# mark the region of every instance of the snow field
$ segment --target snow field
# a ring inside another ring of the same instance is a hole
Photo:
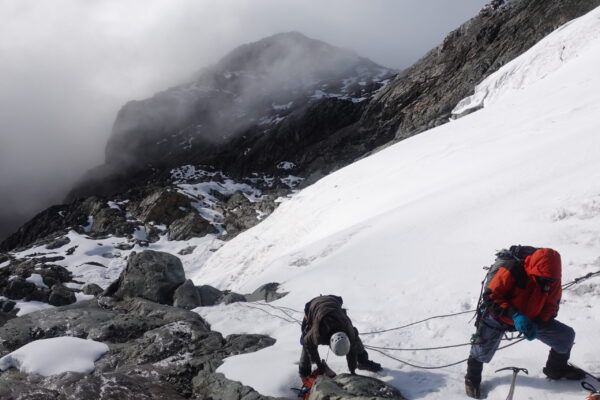
[[[395,327],[435,315],[474,309],[485,267],[493,262],[495,251],[517,243],[558,249],[563,258],[563,283],[600,269],[600,140],[597,116],[600,112],[600,37],[598,33],[600,9],[595,10],[545,39],[517,60],[510,71],[501,71],[503,85],[491,85],[488,90],[499,88],[482,110],[409,139],[325,177],[284,204],[260,224],[227,243],[192,276],[196,284],[208,284],[245,293],[267,282],[280,282],[289,294],[271,305],[302,310],[305,302],[320,294],[337,294],[343,297],[355,326],[362,332]],[[296,364],[300,354],[299,326],[242,304],[196,309],[217,330],[227,333],[266,333],[278,339],[276,345],[258,352],[229,358],[218,371],[267,395],[293,397],[288,388],[299,384]],[[493,361],[484,368],[483,389],[491,399],[507,396],[511,374],[494,374],[494,370],[508,366],[528,367],[531,375],[518,377],[518,398],[553,399],[582,399],[585,394],[577,382],[548,382],[541,372],[549,348],[537,341],[524,342],[498,352]],[[600,293],[600,278],[593,278],[564,293],[558,319],[574,327],[577,337],[571,360],[591,371],[600,373],[600,352],[595,341],[600,315],[596,309]],[[398,387],[407,398],[432,399],[463,398],[465,364],[438,370],[419,370],[370,351],[371,357],[386,367],[383,379]],[[361,337],[366,345],[412,348],[468,343],[473,329],[469,314],[449,318],[434,320],[402,330]],[[437,366],[467,358],[468,346],[428,352],[390,352],[398,358],[423,366]],[[559,65],[543,70],[547,49],[563,49],[553,41],[578,50],[562,52]],[[328,355],[328,364],[337,372],[346,372],[345,359]],[[252,304],[276,314],[271,307]],[[327,357],[327,348],[322,348],[321,357]]]

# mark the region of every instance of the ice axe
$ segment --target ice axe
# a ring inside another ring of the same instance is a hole
[[[508,370],[512,370],[513,374],[510,389],[507,397],[506,400],[512,400],[513,398],[517,374],[521,371],[528,375],[528,370],[524,368],[514,367],[506,367],[495,371],[496,373],[501,371]]]

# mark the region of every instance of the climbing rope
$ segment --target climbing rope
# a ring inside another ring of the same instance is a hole
[[[592,277],[600,275],[600,271],[595,271],[597,272],[591,272],[583,276],[574,279],[574,280],[562,285],[562,289],[564,290],[568,290],[569,289],[573,286],[585,280],[592,278]]]
[[[240,302],[239,304],[245,307],[253,309],[259,310],[267,314],[285,321],[289,323],[296,323],[300,325],[302,325],[300,321],[294,318],[290,319],[288,319],[279,315],[274,314],[262,308],[248,305],[247,303]]]
[[[412,326],[429,321],[435,319],[443,318],[460,315],[475,312],[475,310],[468,310],[464,311],[455,313],[439,315],[430,317],[422,320],[413,322],[408,324],[393,328],[385,329],[377,331],[364,332],[360,332],[361,335],[366,335],[382,333],[403,329]]]
[[[461,364],[467,361],[468,358],[463,359],[455,362],[443,365],[435,366],[427,366],[417,365],[393,356],[381,350],[374,346],[364,345],[365,348],[376,352],[381,354],[386,357],[394,360],[406,365],[419,369],[432,370],[437,369],[441,369]],[[511,343],[506,345],[498,348],[497,350],[501,350],[514,345],[524,340],[526,338],[521,338]]]

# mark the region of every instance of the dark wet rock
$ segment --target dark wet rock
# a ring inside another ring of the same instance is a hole
[[[220,299],[219,303],[227,304],[231,304],[237,302],[246,302],[247,300],[245,296],[241,294],[233,292],[230,292],[226,294]]]
[[[60,284],[54,284],[51,288],[48,300],[48,303],[54,306],[62,306],[71,304],[76,302],[76,297],[74,292],[68,288]]]
[[[243,193],[237,192],[231,196],[225,205],[225,211],[223,223],[228,236],[228,238],[233,236],[256,225],[260,222],[255,206]]]
[[[253,389],[238,382],[234,382],[226,379],[223,374],[217,373],[209,373],[205,371],[201,371],[193,380],[194,394],[196,399],[242,400],[276,400],[277,398],[262,395]]]
[[[92,295],[96,297],[103,293],[105,291],[99,285],[95,284],[91,283],[93,284],[88,284],[83,287],[82,289],[82,293],[86,295]]]
[[[34,283],[27,281],[21,277],[17,277],[13,279],[10,279],[6,285],[2,291],[2,294],[6,297],[13,300],[19,300],[27,297],[36,290],[36,286]]]
[[[133,234],[136,225],[126,221],[122,211],[115,208],[103,208],[96,213],[90,231],[96,235],[105,235],[110,234],[118,236],[125,236]]]
[[[177,253],[180,255],[187,255],[192,254],[194,250],[195,250],[197,246],[189,246],[187,247],[182,249]]]
[[[176,220],[169,225],[169,240],[188,240],[194,237],[201,237],[209,234],[218,232],[216,228],[210,224],[210,222],[201,217],[195,212],[191,212],[184,217]]]
[[[72,273],[65,268],[61,266],[55,265],[45,265],[39,270],[34,271],[41,275],[44,283],[49,287],[51,287],[56,284],[64,283],[72,281]]]
[[[198,292],[201,298],[201,306],[211,306],[215,305],[224,294],[222,291],[209,285],[204,285],[197,287]]]
[[[46,249],[53,250],[53,249],[57,249],[66,245],[71,241],[69,237],[65,236],[63,236],[51,241],[47,246],[46,244]]]
[[[263,285],[257,289],[251,294],[245,295],[246,300],[250,302],[255,301],[262,301],[271,302],[283,297],[288,293],[278,293],[277,290],[279,287],[279,283],[274,282]]]
[[[176,220],[184,217],[191,208],[191,203],[189,198],[182,194],[172,190],[164,189],[159,189],[145,198],[136,206],[132,207],[131,211],[133,215],[144,223],[151,222],[155,222],[161,224],[169,225]]]
[[[4,263],[11,260],[10,256],[8,254],[0,253],[0,264]]]
[[[105,291],[105,295],[114,297],[120,299],[127,297],[139,297],[163,304],[172,304],[174,290],[185,282],[185,275],[181,261],[177,257],[167,253],[148,250],[143,251],[143,252],[131,255],[128,260],[127,266],[120,276],[118,280],[112,283]]]
[[[107,342],[111,350],[95,362],[95,369],[91,374],[67,373],[45,378],[21,373],[13,369],[0,373],[0,398],[47,399],[155,399],[175,399],[184,398],[207,399],[196,393],[203,390],[203,383],[194,386],[193,379],[200,373],[204,374],[207,383],[213,381],[211,376],[227,356],[258,350],[275,343],[273,339],[260,335],[234,335],[224,339],[221,334],[210,330],[210,326],[197,314],[183,309],[160,304],[137,298],[118,301],[111,298],[99,298],[62,307],[35,312],[16,319],[10,319],[0,327],[0,357],[34,340],[67,335]],[[219,387],[236,386],[240,385],[219,377]],[[226,399],[218,394],[213,399]],[[243,393],[254,392],[248,387]],[[0,312],[0,321],[4,318]]]
[[[242,354],[244,353],[257,351],[266,347],[272,346],[277,340],[267,336],[255,334],[246,334],[242,335],[238,334],[234,334],[226,337],[225,342],[225,347],[230,355]]]
[[[399,390],[375,378],[359,375],[341,374],[332,379],[323,375],[318,377],[310,393],[309,400],[346,400],[350,399],[363,400],[381,400],[386,399],[405,400]]]
[[[201,306],[202,304],[202,300],[198,291],[192,281],[188,279],[180,286],[176,289],[173,298],[173,306],[183,308],[189,310]]]
[[[133,249],[136,246],[132,243],[118,243],[118,244],[114,246],[119,250],[126,251]]]
[[[34,291],[29,294],[27,298],[30,301],[37,301],[47,303],[49,302],[49,300],[51,292],[49,288],[40,287],[36,287]]]
[[[74,246],[70,248],[64,253],[67,255],[72,255],[78,247],[79,246]]]
[[[14,301],[8,300],[0,300],[0,312],[7,313],[13,310],[16,304]]]
[[[39,257],[35,257],[31,260],[37,263],[53,263],[51,262],[61,261],[65,260],[65,257],[61,256],[43,256]]]

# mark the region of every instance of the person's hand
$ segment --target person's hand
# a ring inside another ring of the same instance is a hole
[[[537,335],[537,325],[533,322],[525,315],[518,312],[515,312],[512,317],[516,330],[523,333],[526,337],[530,341],[535,339]]]

